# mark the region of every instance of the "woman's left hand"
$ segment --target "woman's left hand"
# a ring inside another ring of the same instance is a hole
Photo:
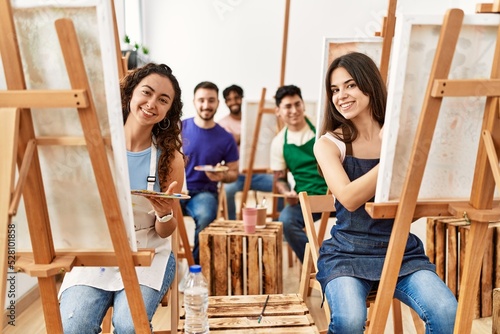
[[[148,198],[154,209],[158,217],[162,217],[171,213],[172,211],[173,198],[157,197],[148,197]],[[168,188],[165,192],[165,194],[172,194],[174,193],[174,189],[177,184],[177,181],[175,181],[170,184]]]

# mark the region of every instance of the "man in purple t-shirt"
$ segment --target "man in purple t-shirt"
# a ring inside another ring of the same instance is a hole
[[[198,84],[194,90],[194,104],[197,114],[192,118],[182,120],[182,131],[183,151],[187,158],[186,167],[186,182],[191,200],[181,200],[181,205],[184,213],[192,217],[195,223],[195,229],[193,255],[195,263],[199,263],[199,249],[198,234],[216,218],[218,205],[218,182],[229,183],[234,182],[238,176],[238,163],[239,157],[238,148],[234,137],[213,120],[219,104],[218,88],[214,83],[205,81]],[[222,164],[226,165],[228,170],[221,172],[201,171],[194,167],[210,165],[215,166]]]

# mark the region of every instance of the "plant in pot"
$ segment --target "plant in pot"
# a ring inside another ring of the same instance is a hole
[[[150,53],[149,48],[143,45],[140,47],[140,51],[138,54],[138,63],[140,63],[140,66],[145,65],[145,64],[150,62],[150,58],[149,53]]]

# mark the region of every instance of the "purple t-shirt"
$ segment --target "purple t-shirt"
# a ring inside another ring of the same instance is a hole
[[[217,182],[210,181],[204,171],[195,171],[194,167],[200,165],[215,165],[223,161],[227,163],[238,161],[239,157],[238,148],[233,136],[218,124],[209,129],[204,129],[197,126],[194,122],[194,118],[190,118],[182,121],[182,131],[183,151],[187,158],[186,171],[186,179],[188,191],[209,191],[217,194]]]

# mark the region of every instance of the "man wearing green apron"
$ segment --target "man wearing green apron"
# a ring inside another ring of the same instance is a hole
[[[313,151],[315,140],[315,128],[305,114],[304,105],[300,88],[293,85],[279,87],[275,95],[276,103],[276,113],[285,125],[272,141],[271,148],[271,168],[275,175],[277,193],[286,195],[287,206],[281,211],[279,219],[283,224],[284,237],[302,263],[304,256],[305,246],[308,241],[304,228],[304,221],[298,197],[299,192],[305,191],[310,195],[326,194],[327,186],[322,176],[318,174],[317,163]],[[286,176],[288,171],[292,174],[295,184],[292,190]],[[312,216],[315,220],[319,219],[319,214]]]

